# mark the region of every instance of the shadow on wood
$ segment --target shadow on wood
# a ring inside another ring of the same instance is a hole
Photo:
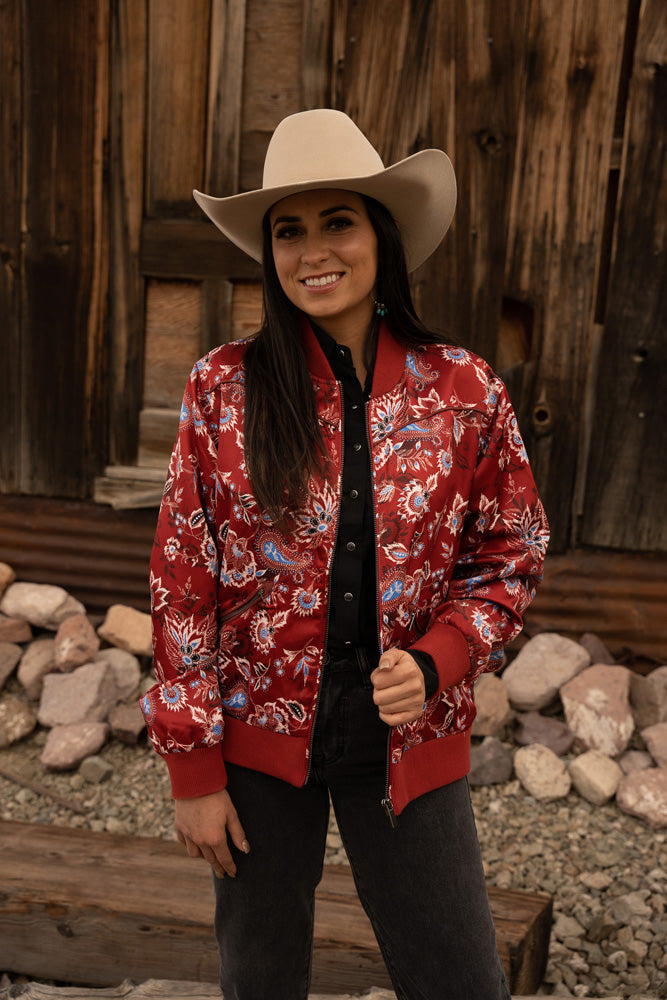
[[[165,975],[208,983],[218,982],[217,953],[212,932],[213,906],[212,877],[207,865],[193,863],[178,844],[163,840],[122,836],[35,824],[0,822],[0,850],[4,865],[0,879],[0,938],[3,942],[2,968],[32,977],[106,986],[130,978],[137,983]],[[312,989],[326,993],[354,993],[391,984],[370,925],[359,902],[349,869],[345,866],[327,866],[317,893]],[[551,922],[551,899],[546,895],[490,888],[489,893],[500,953],[513,993],[532,993],[541,981],[546,963]]]

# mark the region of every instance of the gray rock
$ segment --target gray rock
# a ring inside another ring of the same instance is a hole
[[[511,720],[513,715],[507,695],[505,686],[500,678],[492,674],[481,674],[475,685],[474,693],[477,713],[472,726],[472,736],[494,736],[504,728]]]
[[[55,671],[55,640],[47,637],[35,639],[25,650],[18,667],[17,677],[30,699],[35,700],[39,699],[42,691],[44,675]]]
[[[562,687],[560,693],[568,726],[580,743],[587,749],[596,749],[611,757],[615,757],[626,748],[634,730],[634,721],[629,703],[630,671],[623,667],[602,665],[595,665],[586,669]]]
[[[136,691],[141,678],[141,670],[139,661],[135,655],[120,648],[106,648],[99,651],[94,658],[94,662],[107,662],[113,671],[120,700],[128,698]],[[150,685],[154,684],[154,677]]]
[[[623,776],[621,769],[617,763],[607,756],[596,750],[591,750],[574,759],[570,765],[569,771],[572,782],[578,793],[589,802],[595,805],[602,805],[613,797]]]
[[[43,765],[51,770],[65,771],[75,769],[83,759],[97,753],[106,740],[108,732],[107,723],[99,722],[82,722],[77,724],[56,726],[49,732],[45,746],[40,758]]]
[[[537,712],[518,713],[515,720],[514,739],[517,745],[524,746],[539,743],[549,748],[558,756],[562,756],[569,751],[575,738],[566,725],[560,720],[545,716]]]
[[[558,940],[562,941],[569,937],[579,938],[585,936],[585,930],[575,918],[564,914],[558,914],[554,922],[552,929],[554,935]]]
[[[522,786],[539,801],[550,801],[565,797],[569,792],[571,785],[571,780],[566,767],[562,760],[546,747],[539,744],[519,748],[514,755],[514,764],[515,772]]]
[[[614,920],[607,911],[604,910],[594,915],[587,932],[587,937],[590,942],[597,943],[610,937],[612,933],[616,928],[616,924]]]
[[[83,759],[79,767],[79,773],[89,784],[99,784],[109,779],[113,773],[114,769],[112,765],[105,759],[97,755],[93,755]]]
[[[48,727],[69,725],[86,721],[99,722],[106,719],[111,709],[117,702],[117,691],[111,667],[105,663],[89,663],[78,668],[70,674],[48,674],[45,678],[38,714],[39,723]]]
[[[85,612],[84,606],[73,598],[62,588],[46,584],[18,582],[9,585],[0,603],[0,611],[10,617],[23,618],[34,626],[55,631],[64,620],[72,615]]]
[[[487,736],[481,744],[471,749],[471,767],[468,777],[471,786],[478,786],[503,783],[509,781],[512,775],[513,761],[511,752],[505,748],[499,740],[491,736]]]
[[[616,797],[617,804],[622,811],[642,819],[654,828],[667,828],[667,768],[650,768],[650,769],[629,774],[622,779],[617,790]]]
[[[108,610],[105,620],[98,629],[98,635],[113,646],[126,650],[137,655],[152,656],[152,637],[150,616],[133,608],[122,605],[112,605]]]
[[[22,655],[22,648],[14,643],[6,642],[0,642],[0,691],[3,688],[7,681],[14,671]]]
[[[22,619],[8,617],[4,614],[0,614],[0,642],[21,643],[29,642],[32,638],[32,630],[28,622]]]
[[[660,768],[667,768],[667,722],[663,722],[646,728],[641,731],[641,735],[652,758]]]
[[[115,706],[110,713],[108,719],[112,734],[116,738],[125,743],[132,745],[138,742],[139,737],[145,728],[145,720],[138,703],[129,704],[120,704]]]
[[[0,598],[4,593],[9,585],[13,583],[15,579],[15,573],[12,567],[6,563],[0,561]]]
[[[85,614],[77,614],[68,618],[59,626],[55,639],[55,647],[54,658],[58,670],[62,672],[69,672],[75,668],[92,661],[100,646],[100,640]]]
[[[651,908],[646,901],[650,895],[649,890],[642,890],[628,893],[617,897],[610,902],[610,911],[615,920],[620,924],[631,925],[634,917],[651,917],[652,913]]]
[[[583,633],[579,642],[589,654],[591,664],[602,664],[613,665],[617,662],[602,640],[595,633]]]
[[[27,736],[33,731],[37,723],[36,715],[21,700],[12,696],[6,696],[0,702],[0,750],[5,748]]]
[[[644,770],[653,766],[653,760],[650,754],[643,751],[629,750],[620,757],[619,761],[619,765],[624,774],[626,775],[638,770]]]
[[[631,676],[630,699],[637,728],[644,728],[667,721],[667,666],[661,666],[645,676],[633,672]]]
[[[563,684],[574,677],[590,663],[590,657],[581,645],[554,633],[541,633],[530,640],[521,650],[515,659],[505,670],[502,676],[511,705],[518,710],[525,711],[538,710],[549,705],[556,699]]]

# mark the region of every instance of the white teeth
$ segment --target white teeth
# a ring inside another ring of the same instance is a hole
[[[326,276],[309,278],[304,279],[304,284],[308,287],[323,286],[336,282],[340,276],[339,274],[331,274]]]

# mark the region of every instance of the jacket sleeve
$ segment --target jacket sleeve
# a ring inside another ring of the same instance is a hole
[[[442,530],[451,530],[453,519],[463,517],[457,557],[449,586],[426,632],[412,647],[432,654],[438,671],[441,691],[463,681],[472,682],[483,672],[496,670],[501,664],[504,645],[519,633],[523,625],[522,615],[532,599],[542,575],[542,568],[549,537],[546,516],[537,492],[515,416],[504,385],[494,379],[493,399],[495,404],[489,419],[480,431],[477,459],[468,498],[457,497],[435,544],[452,545],[451,536],[443,537]]]
[[[201,361],[193,370],[184,394],[178,431],[159,514],[150,567],[151,604],[154,662],[157,682],[140,701],[152,743],[168,764],[174,798],[189,798],[224,789],[226,781],[221,745],[224,725],[216,667],[218,637],[217,606],[218,553],[216,524],[217,478],[217,424],[214,406],[216,393],[208,393],[201,387]]]

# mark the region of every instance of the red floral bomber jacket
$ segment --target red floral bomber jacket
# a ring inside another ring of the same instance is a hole
[[[167,759],[175,798],[205,795],[226,786],[225,760],[270,773],[297,786],[306,783],[326,635],[328,582],[336,536],[340,499],[342,442],[340,389],[309,325],[304,319],[303,330],[321,430],[337,478],[333,482],[315,479],[293,535],[286,537],[257,508],[245,470],[243,445],[244,341],[215,348],[194,367],[184,396],[180,423],[160,511],[150,572],[156,683],[140,702],[155,749]],[[465,775],[469,768],[470,729],[475,713],[472,685],[481,672],[498,668],[504,644],[521,630],[523,612],[539,583],[549,532],[505,386],[482,361],[464,350],[441,345],[407,350],[381,327],[371,398],[367,408],[377,538],[378,614],[381,648],[418,648],[432,654],[441,682],[417,721],[390,730],[385,808],[399,814],[410,799]]]

